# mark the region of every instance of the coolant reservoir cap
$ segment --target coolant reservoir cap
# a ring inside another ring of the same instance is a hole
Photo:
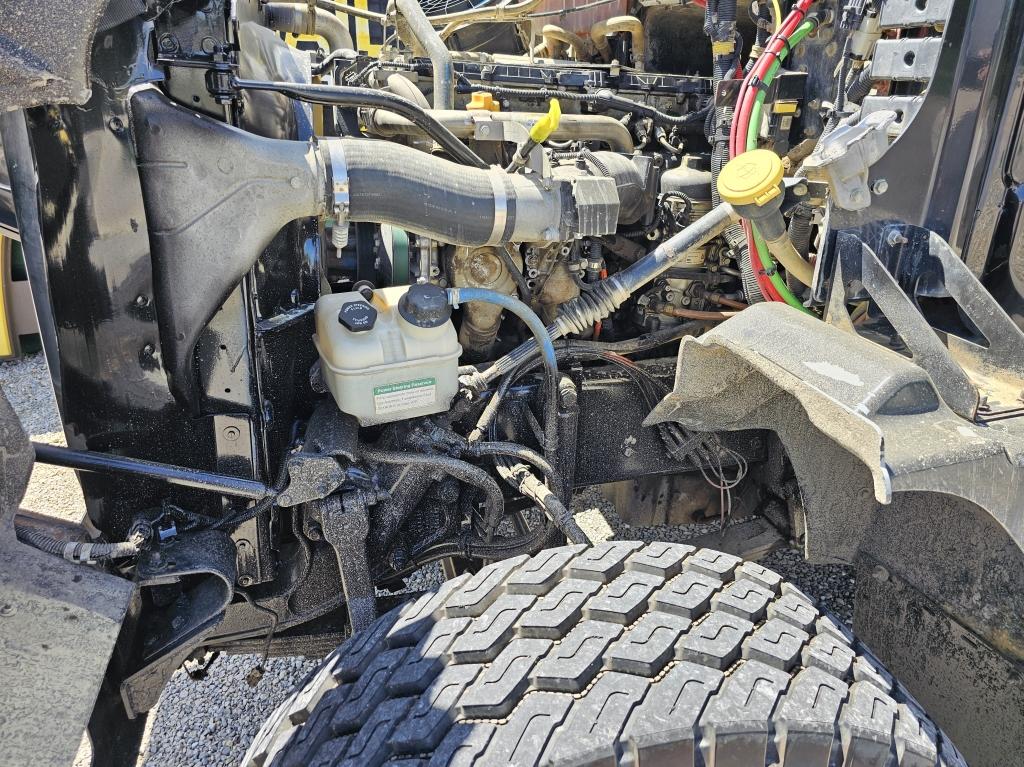
[[[371,305],[365,301],[350,301],[343,304],[338,313],[338,322],[349,331],[355,333],[369,331],[374,327],[378,316],[377,310]]]
[[[449,321],[453,308],[449,305],[446,291],[439,286],[429,283],[417,283],[410,287],[406,293],[399,299],[398,310],[401,317],[414,326],[425,328],[439,327]]]
[[[783,178],[784,170],[781,158],[772,151],[764,149],[755,149],[739,155],[728,162],[720,172],[717,183],[719,192],[723,200],[735,206],[748,205],[763,205],[781,194],[780,184]]]

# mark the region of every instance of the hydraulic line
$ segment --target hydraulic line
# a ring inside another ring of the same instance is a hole
[[[571,333],[581,333],[591,329],[595,323],[604,319],[620,306],[638,289],[677,264],[688,252],[705,244],[718,235],[740,217],[729,203],[721,203],[709,212],[661,244],[657,248],[622,271],[604,280],[592,284],[594,289],[561,306],[559,318],[547,328],[547,338],[555,339]],[[472,383],[487,384],[511,371],[533,353],[537,341],[528,341],[498,360],[488,369],[472,377]]]
[[[487,499],[486,524],[488,530],[496,529],[504,510],[504,498],[496,481],[483,469],[458,459],[443,455],[384,450],[369,446],[360,446],[359,456],[367,461],[402,466],[418,465],[437,469],[481,490]]]
[[[478,288],[462,288],[454,287],[447,290],[449,301],[454,307],[463,302],[480,301],[500,306],[519,317],[527,326],[535,337],[535,342],[542,352],[546,375],[544,390],[544,428],[545,438],[544,453],[550,461],[557,454],[558,442],[557,430],[558,412],[558,372],[557,359],[551,337],[538,315],[524,303],[513,297],[499,292]]]
[[[730,142],[730,150],[733,157],[756,146],[757,127],[760,123],[760,113],[764,100],[764,89],[752,87],[755,82],[770,84],[789,50],[803,39],[817,24],[816,20],[801,21],[814,0],[800,0],[782,25],[781,30],[771,37],[765,52],[745,79],[739,98],[739,104],[733,124]],[[763,240],[749,222],[744,222],[752,265],[763,292],[777,300],[782,300],[798,309],[806,310],[777,273]]]
[[[522,463],[516,464],[510,461],[497,461],[498,471],[508,482],[533,500],[536,504],[571,543],[587,543],[588,539],[565,506],[559,499],[563,492],[560,479],[551,464],[536,452],[516,443],[488,441],[471,443],[469,449],[470,455],[516,458],[541,470],[548,482],[548,487],[538,482]]]
[[[483,91],[499,97],[545,100],[553,98],[590,104],[608,109],[635,114],[653,120],[654,122],[678,127],[691,127],[696,128],[702,125],[707,113],[704,109],[681,116],[671,115],[650,106],[619,95],[607,89],[589,92],[579,92],[547,87],[536,89],[496,86],[483,83],[475,83],[460,74],[458,91],[462,93],[470,93],[474,91]]]

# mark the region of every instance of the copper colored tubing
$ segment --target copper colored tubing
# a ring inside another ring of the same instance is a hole
[[[658,309],[658,313],[669,316],[686,319],[710,321],[722,321],[738,314],[740,310],[734,311],[707,311],[669,307]]]
[[[743,302],[714,294],[707,294],[705,297],[713,303],[723,306],[733,308],[739,310],[746,309],[749,305]]]

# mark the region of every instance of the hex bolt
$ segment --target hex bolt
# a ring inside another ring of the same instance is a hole
[[[147,357],[149,357],[153,355],[155,351],[155,346],[151,343],[146,343],[142,349],[142,354]]]
[[[875,181],[871,187],[873,192],[877,195],[881,195],[885,193],[888,189],[888,183],[886,179],[882,178]]]
[[[162,33],[158,40],[158,45],[161,51],[168,52],[173,52],[179,47],[176,39],[171,33]]]
[[[121,134],[124,130],[124,124],[122,120],[116,116],[112,116],[108,122],[108,126],[113,133],[117,134]]]
[[[240,586],[245,587],[251,586],[254,582],[253,576],[246,575],[242,575],[238,577],[238,582]]]
[[[138,295],[135,299],[134,304],[139,307],[144,307],[149,304],[149,299],[143,295]]]
[[[886,241],[889,246],[893,247],[907,243],[908,239],[897,229],[890,229],[886,236]]]

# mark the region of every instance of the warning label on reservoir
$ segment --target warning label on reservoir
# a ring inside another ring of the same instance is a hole
[[[378,386],[373,389],[375,412],[379,414],[417,408],[434,404],[436,400],[436,378],[422,378],[409,381]]]

